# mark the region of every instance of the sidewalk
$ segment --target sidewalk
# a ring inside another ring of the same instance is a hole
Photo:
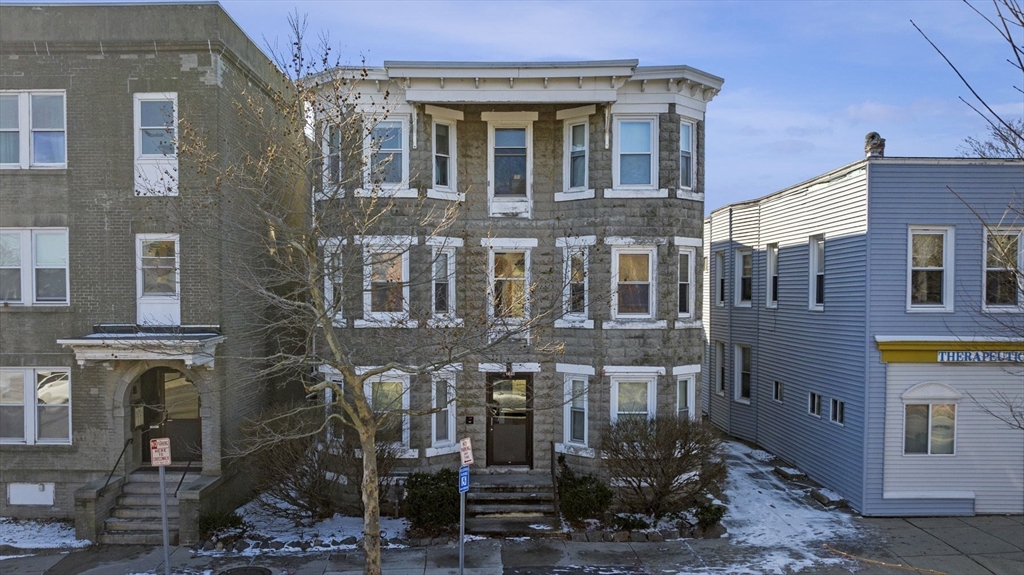
[[[782,571],[774,571],[771,550],[736,543],[727,538],[715,540],[689,539],[655,543],[589,543],[543,539],[528,540],[496,539],[473,541],[466,543],[466,575],[620,575],[696,573],[758,574],[795,572],[826,575],[914,573],[909,567],[954,575],[1019,575],[1024,572],[1024,519],[1020,516],[983,516],[979,517],[890,519],[854,518],[859,535],[830,542],[830,546],[857,558],[844,557],[825,548],[804,550],[806,557]],[[0,560],[0,572],[4,575],[93,575],[164,574],[161,547],[124,547],[106,546],[66,553]],[[217,575],[228,569],[249,566],[267,568],[271,575],[361,575],[364,555],[357,550],[319,554],[246,557],[235,554],[195,554],[190,548],[174,547],[169,558],[174,575]],[[454,544],[440,546],[384,550],[383,559],[384,573],[391,575],[444,575],[458,573],[458,547]]]

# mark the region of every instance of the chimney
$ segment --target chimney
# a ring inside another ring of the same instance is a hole
[[[876,132],[870,132],[865,137],[865,151],[866,157],[884,157],[885,140]]]

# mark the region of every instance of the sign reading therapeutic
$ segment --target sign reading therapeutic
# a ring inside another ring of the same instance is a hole
[[[171,451],[169,438],[155,438],[150,440],[151,460],[151,465],[155,467],[165,467],[171,465]]]
[[[940,363],[1024,363],[1024,351],[939,351],[937,355],[937,361]]]

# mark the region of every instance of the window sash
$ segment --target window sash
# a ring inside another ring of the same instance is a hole
[[[1021,232],[1000,232],[986,234],[986,252],[984,285],[985,295],[985,306],[990,307],[1020,308],[1021,303],[1021,275],[1022,271],[1021,240]]]
[[[736,370],[737,374],[737,382],[736,399],[741,400],[749,400],[751,397],[751,348],[747,346],[737,346],[736,349],[738,366]]]
[[[566,387],[567,394],[566,403],[566,432],[565,442],[587,445],[587,413],[588,409],[587,386],[586,380],[576,377],[569,377]]]
[[[946,271],[947,235],[945,231],[937,230],[911,230],[910,281],[910,306],[915,307],[944,307],[946,303]]]
[[[753,256],[751,251],[747,250],[737,251],[738,260],[737,264],[738,266],[739,286],[738,284],[739,303],[749,303],[752,299]]]
[[[5,168],[63,168],[67,163],[66,97],[64,91],[42,91],[0,91],[0,164]]]
[[[564,270],[566,286],[563,294],[564,302],[563,315],[582,317],[586,318],[588,310],[588,298],[587,249],[583,247],[573,247],[564,249]]]
[[[768,293],[767,302],[769,307],[776,305],[778,302],[778,282],[779,278],[778,265],[778,259],[779,249],[777,244],[771,244],[767,246],[766,254],[767,252]]]
[[[39,444],[71,444],[71,392],[70,371],[65,368],[0,368],[0,443]]]
[[[626,187],[654,187],[654,178],[655,122],[649,119],[621,119],[617,121],[618,132],[616,136],[618,165],[616,185]]]
[[[452,152],[454,140],[454,126],[446,123],[434,122],[434,177],[433,182],[435,187],[445,189],[451,189],[453,180],[451,171],[453,166],[452,157]]]
[[[693,124],[683,121],[680,125],[680,178],[679,182],[681,188],[692,188],[694,184],[693,179],[693,144],[692,140],[693,132]]]
[[[435,377],[433,381],[433,407],[436,411],[433,415],[433,429],[432,446],[454,444],[455,426],[455,406],[453,402],[454,396],[454,379],[446,377]]]
[[[567,162],[566,171],[568,183],[567,189],[572,190],[587,188],[588,156],[588,122],[580,122],[567,126]]]
[[[68,231],[64,229],[36,228],[5,228],[0,231],[0,301],[24,305],[57,305],[69,303]]]
[[[432,303],[432,311],[435,316],[450,316],[455,314],[455,249],[435,249],[432,265],[433,273],[432,290],[433,294]]]
[[[956,404],[905,404],[904,417],[904,455],[955,455]]]
[[[326,130],[324,146],[325,166],[325,182],[336,185],[341,183],[343,177],[342,148],[342,130],[341,126],[333,125],[329,125]]]
[[[528,301],[527,284],[529,260],[529,251],[492,251],[490,271],[492,288],[491,303],[491,317],[518,320],[522,320],[528,317]]]
[[[840,424],[844,424],[845,414],[845,402],[832,398],[830,408],[830,421]]]
[[[614,254],[615,275],[614,279],[615,299],[615,315],[631,317],[649,317],[653,316],[654,297],[652,291],[654,280],[654,259],[655,253],[651,250],[616,250]]]
[[[809,397],[808,410],[809,414],[820,417],[821,411],[821,395],[816,393],[810,392]]]
[[[824,281],[825,267],[825,253],[824,238],[820,236],[812,236],[809,242],[809,255],[811,274],[811,284],[810,288],[811,296],[811,308],[821,308],[824,303],[824,293],[825,285]]]
[[[679,282],[678,283],[678,294],[677,313],[680,318],[688,318],[693,316],[693,300],[695,295],[693,292],[693,278],[695,274],[695,252],[692,250],[684,249],[680,251],[678,265]]]

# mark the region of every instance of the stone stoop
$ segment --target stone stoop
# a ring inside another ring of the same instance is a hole
[[[554,489],[550,475],[533,473],[508,474],[479,475],[471,480],[470,488],[466,495],[466,532],[473,535],[504,537],[539,537],[564,538],[560,520],[555,514],[554,503]]]
[[[161,545],[163,541],[162,529],[159,474],[153,471],[147,470],[134,472],[128,476],[110,516],[104,523],[104,529],[97,542],[101,544],[128,545]],[[168,471],[165,476],[167,499],[168,527],[170,544],[176,545],[178,541],[178,501],[174,494],[182,477],[182,471]],[[199,472],[190,472],[185,475],[184,485],[199,478]]]

